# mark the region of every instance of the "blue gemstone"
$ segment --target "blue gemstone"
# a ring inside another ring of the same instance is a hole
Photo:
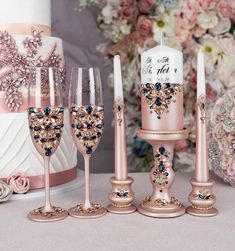
[[[59,134],[58,132],[56,135],[57,138],[60,138],[61,136],[60,132]]]
[[[171,93],[174,93],[174,89],[172,87],[170,90]]]
[[[51,129],[51,128],[48,124],[45,128],[46,131],[50,131]]]
[[[159,164],[158,169],[160,172],[163,172],[164,168],[164,165],[163,164]]]
[[[88,106],[86,109],[87,113],[90,114],[91,114],[93,110],[92,106]]]
[[[40,136],[39,135],[35,135],[34,138],[35,140],[39,139]]]
[[[45,144],[46,140],[45,138],[41,138],[40,140],[43,144],[44,142]]]
[[[49,140],[50,142],[54,142],[55,140],[55,138],[50,138]]]
[[[77,134],[76,135],[77,138],[81,137],[81,133],[79,133]]]
[[[47,116],[51,113],[51,109],[48,107],[47,106],[44,110],[44,114]]]
[[[123,195],[125,197],[129,196],[128,195],[128,192],[124,192]]]
[[[60,107],[59,110],[58,114],[59,113],[64,113],[64,108]]]
[[[152,96],[151,95],[147,95],[146,98],[150,100],[152,100]]]
[[[31,107],[28,109],[29,113],[34,113],[34,109],[35,108]]]
[[[164,147],[160,147],[159,150],[160,153],[163,154],[165,153],[165,148]]]
[[[170,87],[170,83],[166,83],[166,88],[169,88]]]
[[[156,90],[159,90],[157,91],[161,90],[161,83],[157,82],[155,85]]]
[[[146,83],[145,87],[146,86],[148,88],[150,88],[150,83]]]
[[[158,96],[155,102],[157,106],[160,106],[162,103],[160,96],[159,98]]]
[[[166,172],[165,171],[164,175],[167,176],[170,174]]]
[[[118,111],[121,111],[122,109],[122,108],[119,104],[118,106]]]
[[[72,107],[72,112],[77,112],[77,108],[76,107]]]
[[[33,127],[31,124],[29,127],[32,131]]]
[[[92,124],[88,123],[90,124],[87,124],[87,129],[91,129],[92,128]]]
[[[77,125],[77,129],[81,129],[83,126],[79,124]]]
[[[53,127],[57,130],[61,129],[62,126],[60,125],[56,125],[58,126]]]
[[[88,147],[86,151],[87,154],[91,154],[92,152],[92,148],[90,147]]]
[[[52,153],[51,149],[47,148],[49,149],[45,149],[46,151],[45,150],[45,155],[48,157],[52,155]]]
[[[103,125],[104,124],[98,124],[96,127],[100,129],[102,129]]]
[[[39,127],[34,127],[34,130],[37,131],[41,130],[41,128]]]

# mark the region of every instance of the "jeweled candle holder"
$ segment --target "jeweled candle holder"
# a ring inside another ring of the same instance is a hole
[[[115,176],[111,177],[110,181],[112,185],[112,190],[109,194],[109,199],[112,203],[107,208],[108,212],[119,214],[127,214],[132,213],[136,211],[136,207],[132,204],[135,198],[135,195],[131,187],[134,180],[130,177],[128,177],[128,170],[126,150],[126,132],[125,128],[124,107],[124,103],[122,99],[117,99],[114,105],[115,127]]]
[[[209,179],[208,156],[207,126],[206,111],[206,99],[205,95],[202,95],[198,98],[196,112],[197,116],[197,131],[196,154],[196,158],[195,177],[190,182],[192,186],[192,190],[189,195],[188,199],[192,206],[188,207],[187,211],[190,215],[203,217],[214,216],[218,214],[218,210],[212,206],[216,203],[216,197],[211,190],[215,183],[213,179]]]
[[[153,149],[154,159],[154,165],[150,172],[150,177],[151,183],[153,187],[153,193],[149,196],[144,199],[138,209],[139,212],[147,216],[162,218],[168,218],[180,216],[185,213],[185,209],[182,205],[176,198],[171,195],[171,188],[173,184],[175,178],[175,174],[172,165],[173,158],[174,154],[174,146],[177,141],[188,137],[188,130],[185,129],[176,131],[151,131],[139,129],[137,136],[145,140],[152,145]]]

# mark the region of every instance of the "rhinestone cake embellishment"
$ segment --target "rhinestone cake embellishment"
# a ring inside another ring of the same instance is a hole
[[[100,138],[103,132],[103,128],[104,124],[103,122],[104,118],[104,111],[103,106],[73,106],[71,109],[71,126],[74,133],[79,141],[82,141],[83,145],[84,146],[86,150],[86,154],[91,154],[93,151],[93,149],[99,141]]]
[[[160,185],[164,185],[168,184],[168,178],[169,174],[166,169],[167,165],[168,167],[168,162],[170,153],[166,151],[167,150],[163,147],[159,147],[155,155],[155,165],[156,169],[153,172],[154,179],[153,180],[154,183],[158,183]]]
[[[32,107],[28,109],[29,117],[29,126],[31,133],[33,139],[36,144],[37,147],[39,147],[45,151],[44,153],[49,158],[56,149],[60,141],[63,127],[64,127],[63,121],[64,113],[64,108],[60,107],[56,108],[47,107],[43,109],[41,108],[36,108]]]
[[[60,71],[62,84],[64,85],[65,74],[65,70],[61,64],[62,59],[60,55],[56,54],[57,45],[56,42],[49,52],[46,58],[44,60],[39,54],[39,50],[43,45],[43,39],[42,41],[43,32],[41,31],[39,32],[33,29],[32,32],[32,37],[28,37],[22,42],[26,52],[24,53],[19,52],[19,48],[17,47],[16,42],[13,37],[6,31],[0,31],[0,66],[2,70],[0,76],[0,91],[4,91],[4,99],[9,111],[16,112],[18,111],[23,102],[22,87],[28,87],[27,79],[29,75],[29,71],[30,67],[58,67]]]
[[[176,94],[183,91],[183,85],[174,83],[162,83],[158,82],[154,84],[150,83],[142,84],[141,87],[141,93],[145,98],[145,100],[150,107],[151,114],[154,111],[157,115],[157,119],[161,119],[161,115],[165,112],[169,112],[168,107],[169,109],[169,104],[173,102],[175,103],[176,102],[175,98],[174,98]]]

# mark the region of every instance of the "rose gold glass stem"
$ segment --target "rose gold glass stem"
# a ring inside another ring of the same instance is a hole
[[[51,204],[50,197],[50,186],[49,173],[50,161],[50,157],[44,157],[44,164],[45,180],[45,202],[44,211],[47,212],[52,212],[53,210],[53,208]]]
[[[84,154],[83,157],[84,157],[85,167],[85,198],[84,209],[87,209],[92,207],[92,204],[90,202],[90,174],[89,167],[90,159],[90,155]]]

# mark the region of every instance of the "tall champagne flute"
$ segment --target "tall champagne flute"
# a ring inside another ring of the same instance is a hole
[[[29,70],[28,79],[28,118],[30,134],[34,145],[38,152],[43,158],[44,162],[45,182],[45,202],[44,206],[29,212],[28,217],[30,220],[43,222],[48,221],[54,221],[63,219],[68,215],[67,211],[62,208],[53,206],[51,205],[50,196],[50,190],[49,171],[50,159],[57,149],[60,142],[63,126],[64,113],[62,92],[61,88],[60,73],[58,68],[33,68]]]
[[[74,207],[69,210],[69,214],[75,217],[82,218],[99,217],[105,214],[108,210],[99,204],[90,203],[89,164],[91,154],[96,150],[103,132],[104,118],[104,113],[102,97],[102,87],[99,69],[95,68],[73,68],[71,74],[70,90],[69,99],[70,119],[72,136],[75,144],[79,152],[83,155],[85,166],[85,202]]]

